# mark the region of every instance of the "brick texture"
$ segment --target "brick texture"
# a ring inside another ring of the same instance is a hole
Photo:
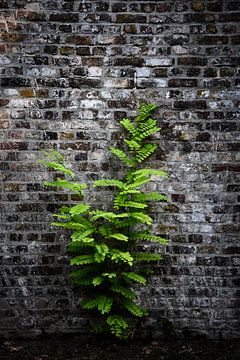
[[[119,136],[119,119],[127,114],[133,115],[138,103],[151,100],[159,105],[158,116],[161,133],[158,139],[159,149],[150,162],[157,168],[164,168],[170,173],[170,180],[156,182],[156,190],[164,191],[171,199],[170,203],[153,208],[157,233],[168,236],[171,242],[164,250],[165,256],[146,288],[139,290],[139,300],[150,309],[150,316],[145,325],[157,337],[160,333],[162,319],[169,319],[177,333],[201,334],[214,338],[222,337],[231,338],[239,335],[239,264],[240,161],[239,86],[239,1],[160,1],[123,1],[0,0],[0,25],[1,33],[0,56],[1,85],[0,116],[1,137],[0,142],[1,189],[0,278],[0,333],[7,337],[76,332],[84,334],[88,329],[88,320],[78,305],[82,290],[71,286],[68,279],[69,266],[65,250],[67,235],[50,226],[50,212],[60,205],[75,200],[69,194],[46,191],[41,182],[52,176],[36,161],[41,157],[40,150],[53,147],[62,151],[78,174],[79,180],[87,182],[116,173],[119,165],[109,158],[108,147],[117,143]],[[108,194],[98,194],[93,189],[87,194],[93,203],[107,205]]]

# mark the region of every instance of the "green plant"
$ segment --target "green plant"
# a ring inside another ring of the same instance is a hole
[[[150,181],[152,176],[167,177],[166,172],[154,169],[142,168],[142,164],[157,148],[156,144],[148,141],[149,137],[160,130],[152,116],[157,106],[153,104],[142,104],[136,117],[132,122],[128,117],[119,121],[129,136],[123,140],[125,144],[122,149],[115,147],[110,148],[110,152],[118,158],[127,168],[124,176],[120,179],[103,179],[94,181],[93,186],[99,188],[108,188],[115,191],[115,196],[112,208],[108,211],[98,210],[91,210],[90,205],[81,201],[77,204],[61,207],[57,213],[52,215],[58,219],[52,225],[71,230],[71,239],[67,249],[71,255],[70,264],[75,267],[71,273],[71,277],[74,283],[85,287],[86,299],[81,302],[81,308],[94,311],[96,320],[94,327],[95,332],[109,331],[117,337],[126,339],[130,334],[128,317],[143,317],[147,315],[147,311],[136,303],[136,293],[133,288],[134,284],[147,285],[147,276],[151,271],[150,262],[155,262],[161,259],[161,254],[150,251],[140,251],[141,246],[145,243],[167,244],[167,239],[151,234],[150,227],[153,221],[147,212],[149,201],[167,201],[167,197],[159,192],[147,192],[143,186]],[[74,181],[75,173],[65,165],[65,161],[61,154],[54,150],[49,153],[45,152],[47,160],[40,160],[44,165],[62,174],[64,178],[57,177],[54,181],[43,182],[45,186],[67,189],[82,198],[82,192],[88,186]]]

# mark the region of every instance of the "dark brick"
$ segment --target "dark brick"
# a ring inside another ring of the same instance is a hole
[[[228,185],[227,186],[227,191],[230,192],[239,192],[240,190],[240,184],[230,184]]]
[[[168,76],[168,72],[167,68],[154,68],[153,71],[153,76],[158,77],[166,77]]]
[[[59,22],[70,22],[70,23],[74,22],[78,22],[79,20],[79,15],[75,13],[53,13],[49,15],[49,19],[50,21]]]
[[[211,138],[211,134],[207,132],[201,132],[203,133],[199,133],[196,137],[196,141],[209,141]]]
[[[21,20],[36,21],[40,22],[42,21],[46,21],[46,14],[44,12],[26,11],[20,10],[18,11],[17,12],[17,19]]]
[[[127,4],[120,2],[116,3],[113,3],[112,6],[112,11],[115,12],[126,12],[127,10]]]
[[[168,82],[168,86],[171,87],[196,87],[198,84],[198,80],[196,79],[170,79]]]
[[[203,36],[198,38],[198,43],[201,45],[216,45],[214,46],[225,44],[223,45],[228,44],[228,37],[226,36]]]
[[[192,57],[181,57],[183,58],[178,58],[178,65],[183,65],[198,66],[202,66],[207,65],[207,60],[206,58]]]
[[[206,7],[207,11],[216,12],[222,12],[223,8],[223,2],[221,1],[216,1],[212,2],[208,2],[206,3]]]
[[[185,109],[192,108],[201,109],[205,109],[207,108],[207,104],[205,100],[198,100],[194,101],[174,101],[174,108]]]
[[[113,62],[113,65],[116,66],[127,66],[129,65],[139,67],[143,65],[144,63],[144,59],[136,57],[125,57],[121,58],[115,58]]]
[[[93,41],[91,37],[89,36],[75,35],[71,35],[66,38],[65,43],[68,44],[83,45],[92,45],[93,43]]]
[[[57,140],[58,138],[58,134],[55,132],[50,131],[46,131],[45,133],[44,131],[43,138],[45,140]]]
[[[119,23],[146,23],[146,17],[145,15],[141,15],[121,14],[117,14],[116,17],[116,22]]]
[[[222,22],[238,22],[240,17],[240,13],[230,13],[226,14],[221,14],[219,17],[219,21]],[[236,9],[239,10],[239,9],[240,8]]]

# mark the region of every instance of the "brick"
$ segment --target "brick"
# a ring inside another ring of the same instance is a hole
[[[119,23],[146,23],[146,16],[144,15],[140,15],[122,14],[117,14],[116,17],[116,22]]]
[[[202,66],[207,65],[207,60],[206,58],[190,57],[181,57],[183,58],[178,58],[178,65],[183,65],[198,66]]]
[[[79,15],[75,13],[53,13],[49,15],[49,20],[55,22],[68,22],[72,23],[80,21],[79,20]]]
[[[164,59],[146,59],[146,66],[171,66],[172,64],[172,59],[162,58]]]
[[[204,37],[199,37],[198,42],[201,45],[213,45],[228,44],[228,37],[226,36],[202,36]]]
[[[201,109],[205,109],[207,108],[207,104],[205,100],[200,100],[196,101],[174,101],[174,108],[185,109],[192,108]]]
[[[67,37],[66,38],[65,42],[70,44],[81,45],[91,45],[93,42],[91,38],[92,37],[86,36],[76,35],[72,35]]]
[[[2,293],[9,301],[1,311],[0,335],[7,337],[33,337],[37,334],[74,332],[78,323],[82,334],[87,333],[89,318],[85,313],[84,323],[70,321],[67,328],[62,313],[70,319],[78,317],[79,290],[71,286],[67,273],[69,261],[65,249],[69,234],[50,226],[50,212],[64,205],[82,200],[67,192],[44,187],[41,182],[54,177],[53,172],[47,172],[37,161],[41,156],[39,150],[60,149],[76,172],[78,181],[90,182],[95,179],[107,178],[113,173],[120,177],[119,164],[108,158],[107,147],[121,142],[119,123],[122,117],[134,117],[137,104],[147,101],[159,105],[156,116],[161,132],[152,139],[160,147],[147,163],[156,168],[168,170],[170,178],[148,183],[149,191],[159,191],[167,195],[170,201],[151,204],[150,209],[156,220],[155,232],[170,239],[163,261],[153,266],[156,273],[149,281],[149,287],[139,292],[139,298],[153,314],[146,326],[145,330],[155,336],[159,330],[155,319],[167,317],[179,335],[187,325],[188,330],[212,336],[239,336],[239,326],[232,320],[236,314],[237,304],[232,299],[239,295],[238,251],[240,198],[239,191],[239,118],[239,74],[240,58],[238,53],[239,37],[239,2],[215,0],[167,1],[62,1],[58,0],[34,2],[23,0],[1,1],[0,29],[3,41],[0,47],[1,99],[0,125],[2,129],[0,150],[2,219],[0,237],[4,245],[0,258]],[[103,204],[106,209],[110,195],[93,189],[90,194],[95,206]],[[185,297],[179,298],[179,283],[183,284]],[[34,310],[34,316],[26,314],[26,301],[30,312]],[[23,296],[24,286],[29,296]]]
[[[198,11],[203,11],[205,9],[205,5],[204,1],[194,1],[193,3],[192,1],[191,7],[193,10]]]
[[[197,86],[198,82],[198,80],[196,79],[170,79],[168,82],[168,86],[171,87],[193,87]]]

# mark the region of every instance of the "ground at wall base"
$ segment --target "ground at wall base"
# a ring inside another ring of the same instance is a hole
[[[18,340],[10,341],[6,340],[0,341],[0,360],[96,360],[142,360],[146,359],[151,360],[236,360],[240,359],[240,344],[238,340],[218,340],[196,339],[169,339],[155,340],[151,339],[147,340],[133,340],[126,343],[115,341],[107,340],[100,342],[92,338],[85,342],[78,336],[66,336],[57,338],[59,337],[46,338],[35,340]]]

